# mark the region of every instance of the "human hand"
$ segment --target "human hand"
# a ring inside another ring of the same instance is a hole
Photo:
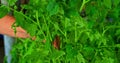
[[[12,25],[15,21],[15,18],[11,16],[7,15],[5,17],[1,18],[0,19],[0,34],[8,35],[8,36],[22,38],[29,38],[30,36],[23,28],[19,27],[16,28],[16,32],[17,31],[15,35],[13,28],[12,30]]]

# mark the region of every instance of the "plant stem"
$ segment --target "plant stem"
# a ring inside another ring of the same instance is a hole
[[[85,4],[91,0],[89,0],[85,1],[87,0],[83,0],[82,4],[79,11],[81,12]]]
[[[45,24],[47,28],[47,33],[50,38],[50,41],[52,41],[52,38],[50,34],[49,27],[46,22],[46,20],[44,16],[43,15],[43,19]],[[48,16],[48,19],[50,22],[49,18]]]
[[[75,42],[77,42],[77,28],[76,30],[77,26],[77,22],[75,22]]]
[[[45,34],[44,33],[41,28],[38,16],[38,11],[36,11],[36,18],[38,27],[40,28],[43,34],[44,38],[46,38]]]

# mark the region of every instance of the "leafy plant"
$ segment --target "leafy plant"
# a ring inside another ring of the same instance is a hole
[[[32,37],[34,36],[36,37],[35,41],[30,38],[23,39],[17,38],[15,43],[11,52],[12,56],[12,63],[119,63],[120,61],[120,41],[120,18],[120,1],[118,0],[29,0],[29,4],[21,5],[21,11],[17,10],[18,9],[16,5],[12,1],[8,3],[12,5],[7,6],[3,6],[3,4],[0,8],[0,13],[3,13],[3,9],[6,8],[10,10],[14,11],[14,16],[16,19],[16,23],[19,27],[20,26],[26,30]],[[21,12],[26,9],[25,13]],[[1,14],[0,16],[4,16],[6,13],[5,14]],[[13,8],[10,7],[13,6]],[[55,48],[58,47],[60,48]]]

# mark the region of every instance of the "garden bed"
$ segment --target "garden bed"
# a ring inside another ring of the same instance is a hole
[[[36,37],[35,41],[30,38],[24,39],[16,38],[16,41],[11,52],[12,56],[12,63],[119,63],[120,61],[120,21],[120,1],[118,0],[67,0],[30,0],[28,4],[21,5],[22,10],[18,11],[16,10],[19,9],[15,5],[16,0],[12,1],[12,0],[9,2],[9,6],[1,6],[2,10],[0,9],[1,16],[6,15],[7,11],[2,14],[4,8],[5,9],[12,10],[14,13],[14,17],[16,18],[16,22],[17,26],[21,26],[23,28],[33,37],[35,36]],[[13,8],[10,7],[12,6]]]

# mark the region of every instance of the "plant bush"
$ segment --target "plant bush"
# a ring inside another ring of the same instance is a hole
[[[16,39],[15,43],[11,52],[12,56],[12,63],[120,63],[120,21],[120,0],[29,0],[28,4],[21,5],[21,9],[20,11],[16,10],[19,8],[15,5],[16,0],[7,0],[9,1],[8,6],[1,5],[0,10],[0,17],[4,16],[7,13],[12,10],[13,12],[14,17],[16,18],[16,22],[17,26],[20,26],[26,30],[31,36],[35,36],[36,38],[37,39],[33,40],[30,38],[25,39],[17,38]],[[12,27],[15,29],[15,26]],[[17,32],[16,29],[15,32]]]

